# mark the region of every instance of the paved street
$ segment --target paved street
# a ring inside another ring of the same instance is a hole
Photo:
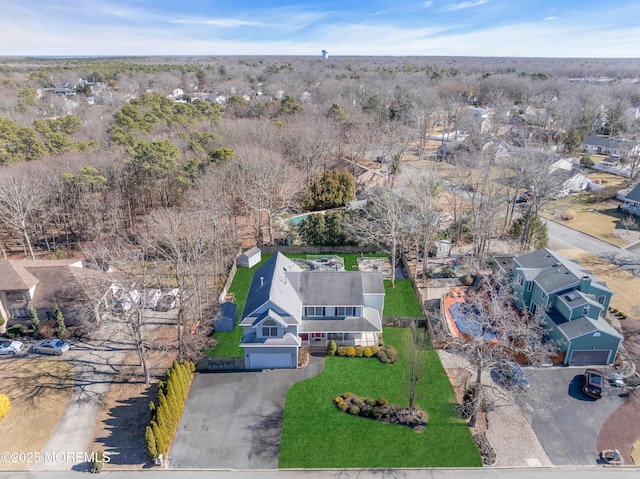
[[[555,249],[573,249],[577,248],[582,249],[599,257],[612,264],[616,265],[637,277],[640,277],[640,256],[632,251],[623,249],[598,239],[549,220],[545,220],[547,225],[550,242],[550,248]]]

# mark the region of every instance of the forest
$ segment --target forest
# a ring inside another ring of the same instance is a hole
[[[591,135],[637,142],[640,138],[638,69],[640,60],[428,57],[253,57],[0,58],[0,246],[6,258],[106,257],[112,262],[152,257],[164,263],[167,282],[194,290],[191,322],[199,323],[216,303],[217,294],[239,248],[279,244],[372,244],[394,256],[401,250],[424,256],[430,241],[439,235],[473,243],[474,256],[481,262],[489,252],[491,239],[512,232],[524,246],[544,244],[538,215],[557,195],[566,176],[546,174],[559,158],[574,158],[588,165],[582,141]],[[307,216],[297,227],[287,226],[286,219],[306,212],[329,210],[327,214]],[[365,198],[367,207],[346,213],[343,205]],[[634,177],[640,155],[623,158]],[[517,208],[527,193],[528,210]]]

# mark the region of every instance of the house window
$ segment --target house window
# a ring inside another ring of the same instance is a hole
[[[316,307],[306,307],[305,310],[305,315],[308,316],[312,316],[319,317],[324,316],[324,307],[314,306]]]
[[[8,302],[24,301],[25,300],[24,293],[21,291],[6,291],[6,297]]]
[[[597,300],[599,304],[602,304],[603,305],[605,301],[605,296],[599,296]]]
[[[355,314],[355,308],[353,307],[337,307],[337,311],[336,315],[339,317],[345,316],[354,316]]]
[[[583,307],[582,314],[584,316],[585,316],[589,314],[590,309],[590,305],[586,305]]]
[[[524,282],[523,276],[519,275],[517,277],[517,282],[519,286],[523,286]]]
[[[546,292],[543,291],[541,294],[541,297],[544,301],[547,297],[547,296]]]
[[[265,337],[274,337],[278,336],[278,329],[277,324],[275,321],[271,320],[267,320],[262,323],[261,331],[262,329],[262,336]]]
[[[27,309],[23,308],[12,308],[14,309],[10,309],[10,315],[11,315],[13,319],[28,319],[31,317],[29,312]]]
[[[531,281],[529,282],[527,282],[527,291],[531,291],[532,289],[533,282]]]
[[[312,339],[316,341],[320,341],[321,339],[325,337],[325,333],[312,333],[311,335]]]

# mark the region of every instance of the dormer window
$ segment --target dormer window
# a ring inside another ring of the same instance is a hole
[[[314,317],[320,317],[324,316],[324,307],[320,306],[313,306],[309,307],[305,307],[305,316]]]
[[[583,316],[587,316],[589,314],[590,310],[590,305],[585,305],[582,310],[582,314]]]
[[[336,310],[336,316],[340,317],[355,316],[355,307],[337,307]]]
[[[263,322],[261,328],[263,338],[264,337],[278,337],[278,325],[274,320],[268,319]]]
[[[14,302],[25,301],[25,296],[23,291],[6,291],[6,297],[8,302]]]

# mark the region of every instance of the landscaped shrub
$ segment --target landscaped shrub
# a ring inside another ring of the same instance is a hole
[[[337,346],[335,341],[334,340],[330,340],[328,343],[326,351],[326,354],[329,356],[333,356],[336,354]]]
[[[344,412],[347,410],[348,406],[346,402],[342,401],[343,402],[337,403],[337,405],[338,409],[343,412]]]
[[[334,398],[334,401],[337,403],[344,402],[344,398],[342,396],[338,396]]]
[[[373,356],[372,348],[370,347],[364,347],[363,350],[363,356],[367,358],[369,358]]]
[[[575,220],[576,216],[576,212],[572,210],[567,208],[568,209],[563,209],[556,212],[556,215],[559,219],[567,221]]]
[[[13,339],[17,337],[23,336],[26,331],[26,327],[20,324],[15,324],[7,329],[5,334],[9,339]]]
[[[366,398],[365,401],[366,405],[373,407],[377,405],[377,401],[374,399],[370,398]]]
[[[346,350],[346,355],[349,357],[355,357],[356,353],[356,351],[354,347],[352,346],[348,346]]]
[[[100,473],[102,470],[104,462],[104,455],[103,451],[98,451],[95,456],[95,458],[93,462],[92,461],[92,466],[90,470],[91,473]]]
[[[359,415],[360,411],[360,408],[356,405],[355,404],[348,407],[348,413],[352,415]]]
[[[362,409],[367,406],[366,405],[365,401],[360,398],[356,397],[354,397],[353,399],[352,397],[352,402],[361,409]]]
[[[385,348],[385,352],[387,357],[387,362],[389,363],[393,363],[397,360],[398,354],[397,356],[397,351],[391,346],[387,346],[389,347]]]
[[[441,269],[441,276],[445,278],[451,278],[455,277],[456,274],[454,269],[449,265],[444,265]]]
[[[388,404],[388,400],[386,398],[382,397],[381,397],[377,399],[376,402],[378,406],[384,406]]]
[[[11,407],[10,401],[8,397],[9,396],[3,395],[5,394],[0,394],[0,419],[1,419],[10,411]]]
[[[380,348],[381,347],[373,345],[375,346],[371,346],[372,355],[375,356],[380,350]]]
[[[378,420],[382,418],[383,415],[380,409],[378,408],[373,408],[372,411],[371,415],[374,419]]]
[[[360,409],[360,415],[364,417],[368,417],[371,415],[373,407],[366,405]]]
[[[355,356],[358,357],[363,357],[363,353],[364,347],[360,345],[359,345],[355,347]]]
[[[62,338],[66,337],[67,333],[65,322],[64,318],[60,309],[57,303],[54,303],[54,316],[56,335],[58,338]]]
[[[472,275],[468,274],[465,274],[460,280],[463,285],[467,286],[471,286],[473,283],[474,279]]]
[[[378,352],[376,357],[382,362],[385,363],[387,362],[388,358],[385,352],[385,351],[382,350]]]
[[[338,356],[346,356],[347,352],[347,347],[345,346],[338,346],[337,348],[337,352]]]

